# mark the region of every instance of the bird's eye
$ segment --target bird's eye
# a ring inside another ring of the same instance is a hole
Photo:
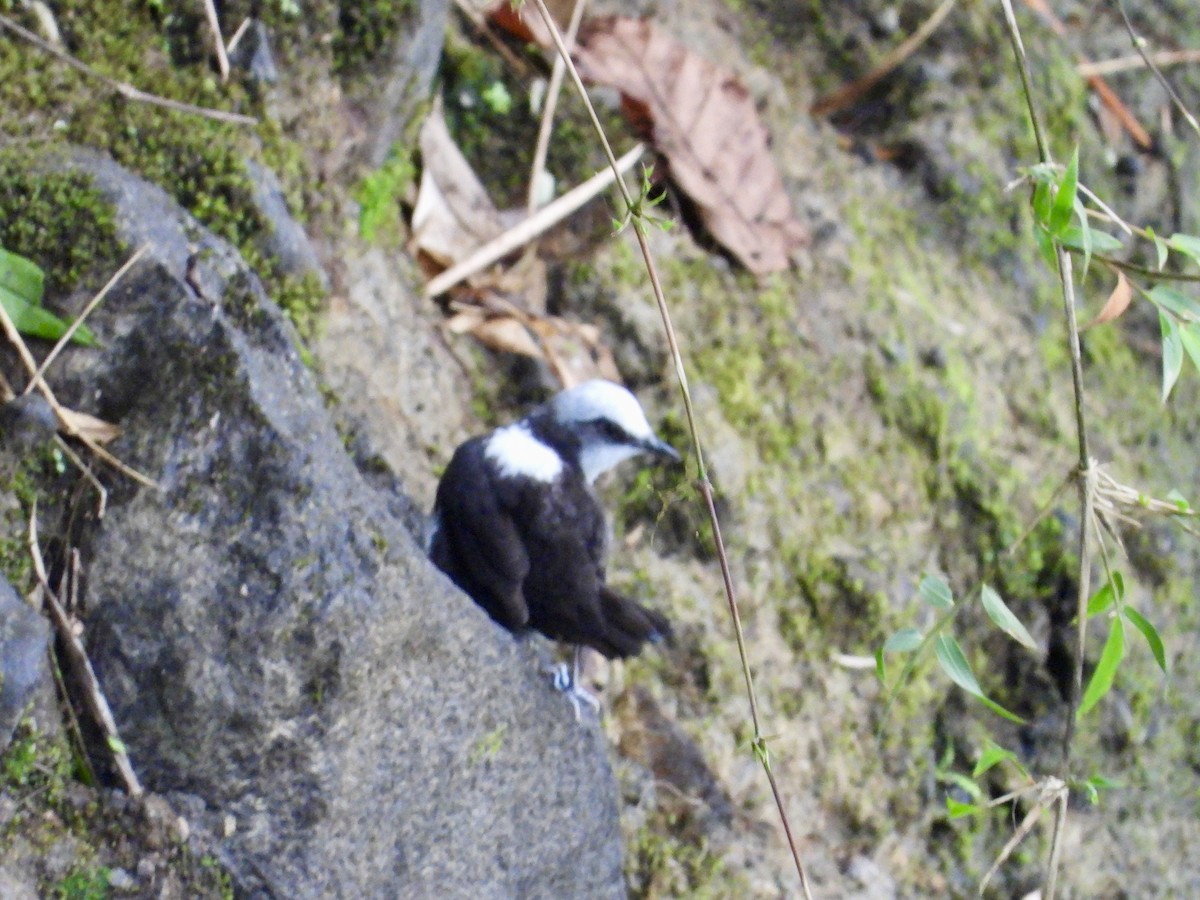
[[[627,441],[628,437],[622,428],[610,419],[604,418],[600,418],[595,420],[591,423],[601,435],[607,439],[616,443],[622,443]]]

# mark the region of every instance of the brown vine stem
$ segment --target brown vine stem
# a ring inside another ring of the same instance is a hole
[[[1077,480],[1080,495],[1079,560],[1075,657],[1062,742],[1062,755],[1059,776],[1064,783],[1069,784],[1070,759],[1075,729],[1076,712],[1081,694],[1086,635],[1088,597],[1090,592],[1089,524],[1093,515],[1095,479],[1089,452],[1084,406],[1083,374],[1078,325],[1076,319],[1071,257],[1060,243],[1055,242],[1055,252],[1062,293],[1074,392],[1078,456]],[[1052,159],[1034,104],[1028,60],[1013,9],[1011,0],[1001,0],[1009,35],[1021,80],[1022,88],[1041,163],[1049,164]],[[1056,808],[1056,815],[1043,889],[1044,900],[1053,900],[1056,891],[1068,806],[1064,799]]]
[[[764,769],[782,826],[805,897],[811,900],[811,892],[805,868],[795,842],[781,791],[774,776],[761,727],[758,704],[732,577],[715,507],[712,485],[708,475],[682,356],[665,297],[637,205],[622,177],[618,175],[617,184],[631,216],[633,227],[648,273],[680,388],[697,463],[699,489],[705,501],[712,528],[727,601],[730,611],[750,708],[754,752]],[[532,0],[548,28],[555,46],[587,110],[610,165],[616,171],[617,161],[559,29],[542,0]]]

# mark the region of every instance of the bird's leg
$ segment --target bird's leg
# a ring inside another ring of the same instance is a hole
[[[574,710],[576,720],[581,721],[581,702],[586,703],[599,717],[601,706],[600,701],[581,684],[581,664],[583,647],[577,644],[574,649],[573,660],[570,668],[564,662],[555,667],[552,678],[552,683],[555,689],[565,693]]]

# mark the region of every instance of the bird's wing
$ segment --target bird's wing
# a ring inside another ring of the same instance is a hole
[[[440,524],[437,540],[445,543],[445,552],[434,554],[435,562],[498,622],[513,631],[528,625],[529,613],[522,587],[529,570],[529,557],[510,510],[497,494],[480,465],[464,465],[457,453],[443,479],[443,485],[452,480],[458,485],[456,490],[444,490],[439,486],[437,506]]]

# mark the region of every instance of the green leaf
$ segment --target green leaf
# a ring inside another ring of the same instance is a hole
[[[1163,673],[1167,674],[1167,667],[1164,646],[1160,637],[1154,626],[1131,606],[1127,604],[1121,610],[1123,616],[1144,636],[1157,663]]]
[[[1113,571],[1111,579],[1105,582],[1090,598],[1087,609],[1087,616],[1090,618],[1103,612],[1110,608],[1116,600],[1122,600],[1124,596],[1123,574],[1119,571]]]
[[[951,818],[961,818],[970,815],[976,814],[984,811],[984,807],[966,803],[957,800],[948,794],[946,798],[947,812]]]
[[[898,630],[887,639],[882,649],[884,653],[903,652],[910,652],[918,648],[923,640],[923,636],[920,630],[914,627],[907,627]]]
[[[1090,240],[1090,248],[1092,252],[1101,253],[1110,253],[1122,249],[1123,245],[1117,238],[1105,232],[1089,228],[1085,234],[1078,226],[1073,226],[1066,229],[1059,237],[1060,242],[1066,247],[1081,251],[1088,251],[1085,240]]]
[[[1167,240],[1167,244],[1173,249],[1188,256],[1194,261],[1200,264],[1200,238],[1192,235],[1180,233],[1176,233]]]
[[[1162,309],[1168,310],[1183,320],[1190,322],[1200,321],[1200,302],[1172,287],[1160,284],[1148,292],[1149,299]]]
[[[1183,345],[1179,326],[1175,319],[1160,311],[1159,315],[1162,334],[1162,355],[1163,359],[1162,380],[1162,402],[1166,402],[1181,372],[1183,360]]]
[[[107,745],[114,753],[121,754],[127,753],[127,749],[125,744],[120,739],[111,735],[107,737]]]
[[[40,267],[26,258],[0,248],[0,289],[5,289],[27,304],[36,306],[41,303],[44,287],[44,274]]]
[[[1031,650],[1037,650],[1037,644],[1022,623],[1003,601],[996,591],[986,584],[981,589],[981,598],[985,611],[994,624],[1016,641]]]
[[[1017,723],[1024,723],[1023,719],[989,698],[984,694],[970,667],[960,646],[953,636],[940,633],[934,641],[935,655],[942,668],[955,684],[971,695],[975,697],[999,715]]]
[[[1112,620],[1112,625],[1100,658],[1085,691],[1076,715],[1076,719],[1081,719],[1096,703],[1106,695],[1111,688],[1118,668],[1123,658],[1125,645],[1125,637],[1123,619],[1118,617]]]
[[[20,333],[31,336],[48,340],[58,340],[66,332],[68,324],[43,308],[29,303],[5,287],[0,286],[0,302]],[[74,334],[73,341],[88,346],[94,346],[96,342],[93,333],[82,325]]]
[[[1038,180],[1035,187],[1032,202],[1033,211],[1037,222],[1048,227],[1052,196],[1050,188],[1050,180]]]
[[[1017,762],[1017,758],[1014,753],[998,745],[991,740],[987,740],[979,759],[972,773],[972,777],[977,778],[999,763],[1007,761]]]
[[[886,685],[886,667],[884,659],[884,649],[881,647],[875,651],[876,675],[881,685]]]
[[[1072,220],[1077,196],[1079,151],[1077,146],[1061,179],[1048,217],[1047,228],[1053,237],[1060,237]]]
[[[939,663],[952,681],[968,693],[978,698],[984,698],[982,690],[971,670],[960,646],[953,636],[940,633],[935,640],[935,654]]]
[[[1200,370],[1200,322],[1190,322],[1180,327],[1180,336],[1183,347],[1195,366]]]
[[[1165,241],[1156,234],[1148,225],[1145,230],[1148,237],[1152,239],[1156,247],[1157,259],[1157,267],[1158,271],[1162,271],[1168,259],[1168,247]]]
[[[966,776],[956,772],[950,771],[944,771],[937,774],[938,779],[944,783],[952,784],[968,795],[974,800],[979,801],[983,796],[983,792],[980,786],[971,779]]]
[[[951,609],[954,605],[952,591],[946,582],[937,575],[925,575],[918,586],[918,594],[930,605],[938,609]]]
[[[1057,262],[1054,242],[1048,232],[1043,228],[1035,228],[1034,233],[1034,237],[1040,254],[1048,267],[1053,270],[1057,268]]]
[[[1175,504],[1178,510],[1183,513],[1188,512],[1191,508],[1190,503],[1179,490],[1173,488],[1166,495],[1167,500]]]

